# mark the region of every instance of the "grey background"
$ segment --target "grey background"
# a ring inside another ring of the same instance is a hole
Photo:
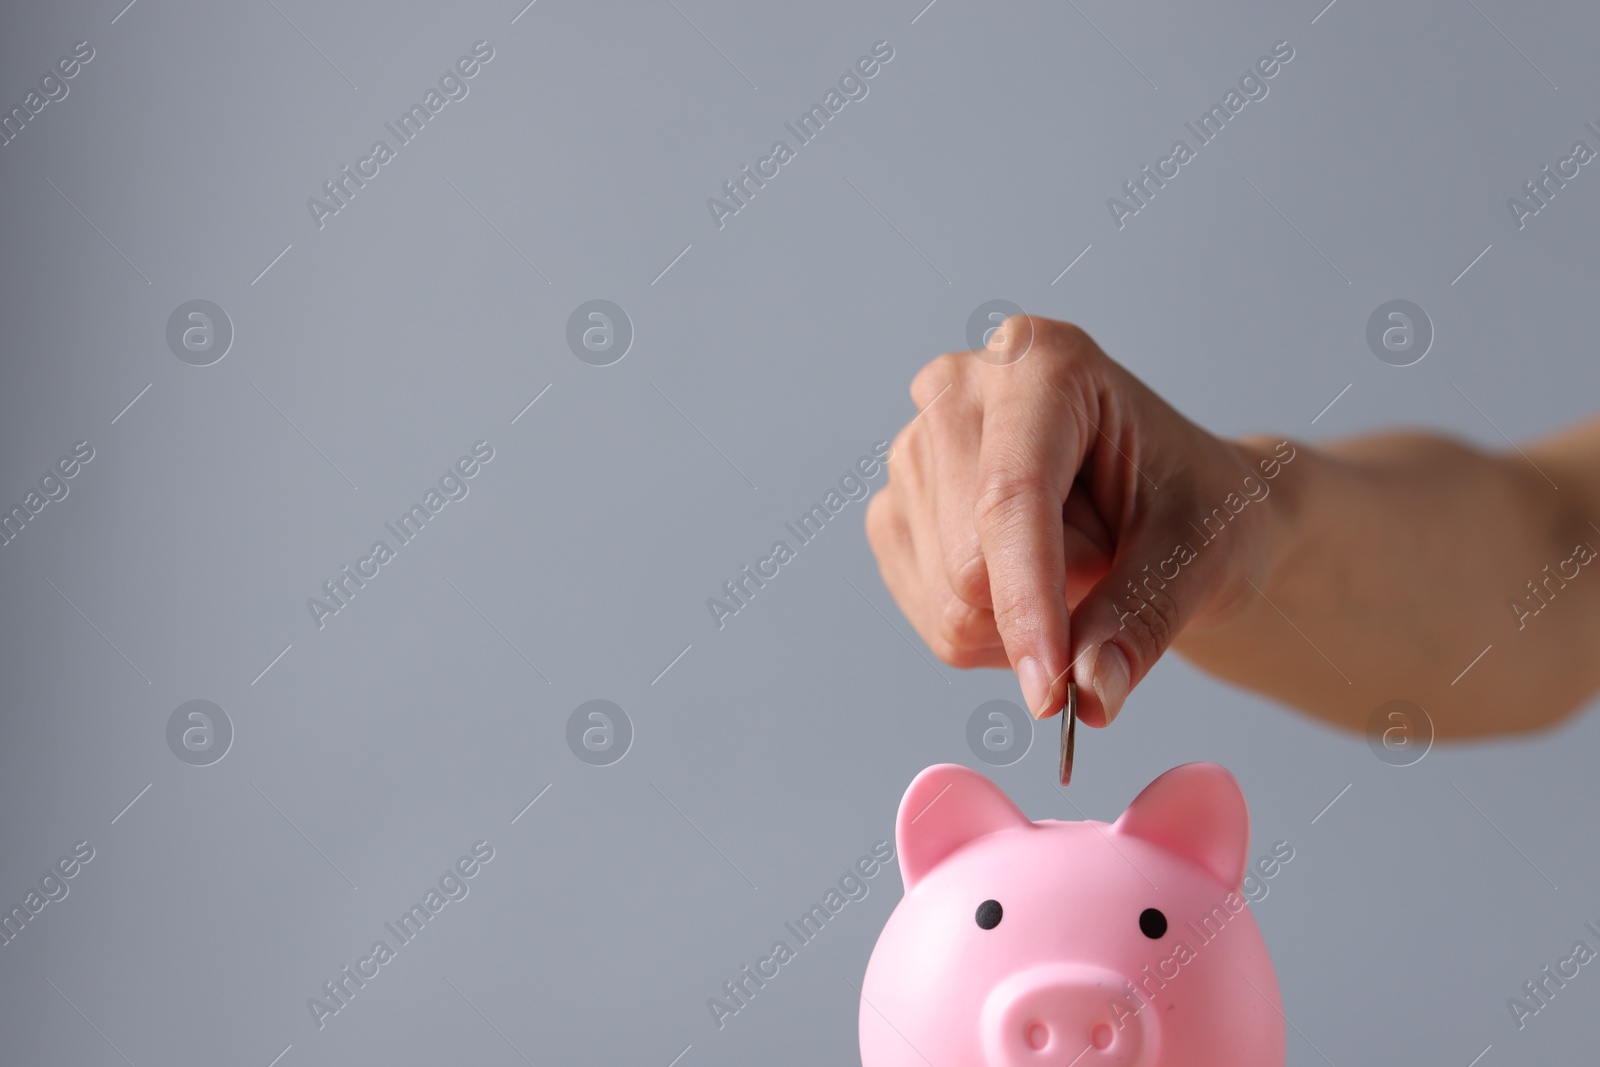
[[[1593,409],[1597,189],[1589,166],[1519,233],[1504,203],[1600,118],[1600,11],[1577,3],[1110,4],[830,3],[785,7],[714,2],[377,4],[111,2],[10,6],[0,18],[0,102],[10,109],[77,40],[97,54],[1,155],[0,498],[8,508],[81,438],[97,455],[1,555],[0,900],[10,906],[79,839],[96,856],[0,956],[0,1059],[9,1064],[615,1063],[703,1065],[856,1062],[856,981],[901,886],[887,871],[720,1032],[704,1003],[892,828],[900,792],[927,763],[967,761],[966,718],[984,700],[1018,698],[1010,674],[937,668],[880,583],[855,503],[720,632],[704,603],[912,410],[905,387],[922,362],[961,345],[968,313],[994,297],[1076,322],[1190,416],[1223,434],[1272,429],[1314,440],[1404,422],[1495,445],[1556,427]],[[1256,911],[1285,991],[1291,1063],[1471,1063],[1592,1061],[1600,980],[1587,969],[1519,1034],[1504,1003],[1600,918],[1593,714],[1534,740],[1436,749],[1416,767],[1387,767],[1365,744],[1209,680],[1173,658],[1158,666],[1112,731],[1082,731],[1070,803],[1052,785],[1054,726],[1012,767],[986,769],[1034,817],[1111,819],[1155,774],[1189,759],[1222,761],[1246,788],[1258,854],[1283,838],[1297,851]],[[319,1032],[304,1003],[479,838],[497,850],[469,890]],[[304,604],[480,438],[497,450],[469,490],[319,632]],[[1280,39],[1296,56],[1230,127],[1119,232],[1104,203]],[[480,38],[496,55],[430,126],[319,232],[304,204]],[[704,205],[881,38],[896,52],[856,101],[719,232]],[[1406,369],[1379,363],[1363,343],[1369,312],[1393,297],[1420,303],[1437,331],[1429,356]],[[196,369],[166,349],[167,315],[195,297],[221,304],[237,334],[226,359]],[[636,332],[626,359],[597,369],[566,349],[567,315],[594,297],[624,306]],[[619,703],[636,728],[626,759],[593,768],[566,748],[567,715],[597,697]],[[190,767],[166,748],[167,716],[192,698],[223,706],[236,734],[220,763]]]

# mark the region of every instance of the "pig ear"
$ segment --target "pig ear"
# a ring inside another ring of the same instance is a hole
[[[1231,773],[1217,764],[1200,762],[1181,765],[1159,776],[1136,797],[1113,827],[1113,831],[1150,842],[1193,862],[1214,874],[1226,886],[1239,890],[1245,877],[1249,836],[1249,813],[1241,790]]]
[[[928,767],[913,780],[902,799],[897,818],[896,841],[905,890],[909,890],[961,845],[997,830],[1032,826],[1031,822],[1000,789],[981,773],[960,765],[945,764]]]

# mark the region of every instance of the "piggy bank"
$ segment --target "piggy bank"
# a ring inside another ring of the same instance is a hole
[[[862,1067],[1283,1067],[1286,1059],[1285,1024],[1275,972],[1241,890],[1246,872],[1250,817],[1241,790],[1229,771],[1213,763],[1190,763],[1166,772],[1144,789],[1115,822],[1030,820],[985,776],[961,765],[930,766],[913,779],[898,810],[896,837],[905,892],[876,943],[862,983],[859,1025]]]

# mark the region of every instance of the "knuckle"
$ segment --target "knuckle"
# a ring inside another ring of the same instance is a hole
[[[911,398],[919,410],[924,409],[957,381],[961,365],[956,354],[946,353],[929,362],[913,378],[910,389]]]
[[[974,519],[979,529],[1004,529],[1015,523],[1026,514],[1029,503],[1052,493],[1054,488],[1041,476],[1009,467],[1000,467],[985,476],[974,504]]]
[[[1034,327],[1037,347],[1048,356],[1045,365],[1049,371],[1058,374],[1070,374],[1088,367],[1101,356],[1100,348],[1087,333],[1073,323],[1050,320],[1036,320]]]
[[[870,545],[880,556],[887,545],[890,521],[888,495],[886,491],[879,491],[869,500],[865,516],[865,530]]]
[[[981,665],[987,661],[986,653],[996,636],[993,625],[984,613],[951,596],[939,608],[929,634],[925,635],[929,647],[944,662],[954,667],[963,668]]]
[[[1073,354],[1095,350],[1097,347],[1086,331],[1076,324],[1068,321],[1037,318],[1033,320],[1033,328],[1038,336],[1053,349]]]
[[[915,547],[913,534],[904,504],[892,487],[887,487],[869,499],[864,522],[866,535],[870,546],[880,561],[899,554],[914,560]]]
[[[1029,618],[1034,614],[1034,609],[1020,597],[1010,597],[1003,599],[997,599],[993,611],[996,628],[999,633],[1013,633],[1020,632]]]
[[[989,600],[989,579],[986,561],[980,551],[975,549],[953,562],[948,575],[952,589],[961,602],[970,605],[985,605]]]
[[[952,595],[945,598],[940,606],[937,622],[937,632],[946,643],[955,648],[970,648],[981,629],[979,612],[958,597]]]
[[[1137,607],[1125,603],[1120,609],[1119,627],[1126,633],[1139,661],[1144,664],[1151,664],[1169,647],[1176,636],[1181,623],[1180,611],[1176,601],[1166,591],[1147,587],[1143,596],[1126,595]]]
[[[970,649],[964,649],[947,654],[940,654],[939,658],[949,666],[962,670],[993,666],[988,650]]]
[[[1045,321],[1027,314],[1008,315],[989,335],[984,347],[988,352],[1000,358],[996,362],[1006,365],[1020,358],[1031,348],[1038,334],[1036,326]]]
[[[912,438],[914,427],[910,423],[897,432],[891,444],[888,457],[897,457],[901,455],[906,445]]]
[[[893,485],[897,471],[904,475],[908,465],[913,461],[917,453],[914,443],[918,425],[914,422],[900,429],[895,436],[885,457],[884,464],[888,479],[887,484]]]

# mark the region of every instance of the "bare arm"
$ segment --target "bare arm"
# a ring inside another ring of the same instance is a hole
[[[1536,729],[1567,716],[1600,688],[1600,567],[1591,566],[1600,548],[1600,492],[1600,419],[1591,421],[1512,452],[1489,454],[1431,434],[1387,433],[1350,439],[1316,449],[1303,446],[1279,483],[1270,516],[1272,564],[1260,595],[1244,602],[1231,617],[1185,630],[1173,647],[1204,670],[1348,728],[1362,729],[1373,708],[1395,697],[1413,700],[1429,712],[1442,738]],[[1248,452],[1271,446],[1268,438],[1240,442]]]
[[[953,666],[1011,667],[1035,716],[1061,708],[1069,675],[1078,682],[1083,721],[1106,726],[1159,657],[1172,647],[1203,669],[1342,727],[1362,729],[1377,706],[1397,698],[1420,703],[1444,738],[1531,730],[1559,721],[1600,689],[1600,418],[1500,455],[1425,433],[1384,433],[1315,447],[1273,436],[1225,441],[1186,419],[1070,324],[1023,316],[1006,322],[985,351],[943,355],[918,373],[911,392],[921,412],[896,438],[888,483],[868,507],[868,534],[890,592],[933,650]]]

